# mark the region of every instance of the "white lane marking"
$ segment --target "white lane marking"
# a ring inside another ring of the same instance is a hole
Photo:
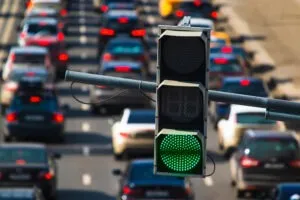
[[[83,174],[82,177],[82,181],[83,185],[87,186],[90,185],[91,185],[92,181],[92,179],[90,175],[88,174]]]
[[[85,156],[89,156],[90,154],[90,150],[89,146],[83,146],[82,151],[83,149],[83,155]]]
[[[81,127],[82,129],[82,131],[86,132],[90,131],[90,124],[86,122],[83,122]]]
[[[86,104],[81,104],[81,109],[82,111],[86,111],[90,109],[90,106]]]
[[[79,24],[80,23],[84,24],[86,21],[86,19],[84,18],[80,18],[79,20]]]
[[[156,24],[157,20],[158,19],[152,16],[150,14],[146,19],[149,24]]]
[[[210,187],[213,186],[214,182],[213,184],[213,179],[211,177],[207,177],[203,179],[204,182],[206,186]]]
[[[108,119],[108,123],[109,125],[113,125],[114,121],[113,119]]]
[[[86,26],[80,26],[79,30],[80,32],[81,33],[85,33],[87,29]]]
[[[81,59],[86,59],[87,58],[87,54],[88,53],[84,52],[80,55]]]
[[[85,36],[80,36],[80,40],[79,38],[81,44],[86,44],[87,42],[87,37]]]

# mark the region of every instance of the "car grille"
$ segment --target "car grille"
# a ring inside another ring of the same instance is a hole
[[[135,136],[134,137],[138,139],[143,138],[148,139],[152,138],[153,140],[154,136],[154,133],[155,135],[154,130],[149,130],[151,131],[146,131],[135,133]]]

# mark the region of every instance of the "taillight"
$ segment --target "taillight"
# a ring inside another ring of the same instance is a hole
[[[246,156],[245,156],[241,158],[240,163],[243,168],[248,168],[255,167],[259,165],[259,161],[253,158],[250,158]]]
[[[228,59],[224,58],[215,58],[214,61],[215,64],[227,64],[228,63]]]
[[[16,57],[16,56],[13,52],[10,56],[11,61],[15,61]]]
[[[10,83],[6,83],[4,86],[4,90],[12,92],[15,92],[18,88],[18,84],[14,82],[8,82]]]
[[[17,161],[16,159],[16,165],[25,165],[26,163],[26,161],[22,159],[18,159]]]
[[[57,40],[59,41],[63,41],[65,37],[63,33],[61,32],[60,31],[57,35]]]
[[[250,81],[246,79],[240,81],[240,85],[245,87],[250,85]]]
[[[124,132],[120,132],[120,136],[127,138],[129,137],[129,133]]]
[[[218,15],[217,11],[213,11],[214,12],[211,12],[210,16],[212,17],[210,18],[217,19]]]
[[[25,38],[27,34],[25,32],[21,32],[20,34],[20,38],[24,39]]]
[[[103,61],[108,61],[112,60],[112,55],[108,53],[105,53],[103,56]]]
[[[53,179],[54,175],[52,173],[48,172],[42,172],[39,174],[39,178],[46,180],[50,180]]]
[[[221,48],[221,52],[224,53],[232,53],[233,52],[232,47],[225,46]]]
[[[6,116],[6,121],[10,123],[12,122],[16,122],[17,120],[17,113],[15,112],[11,112],[13,113],[8,113]]]
[[[48,41],[38,41],[38,45],[41,46],[49,46],[51,43]]]
[[[37,103],[41,102],[41,97],[37,96],[31,96],[30,99],[30,103]]]
[[[35,76],[35,72],[28,72],[24,75],[27,77],[34,77]]]
[[[103,12],[104,13],[108,11],[108,6],[106,5],[101,5],[100,9],[102,13]]]
[[[194,0],[194,2],[193,2],[196,7],[198,7],[202,5],[202,1],[200,0]]]
[[[300,160],[294,160],[289,163],[289,164],[291,167],[300,168]]]
[[[64,115],[60,113],[54,113],[52,117],[52,120],[57,123],[63,123],[64,121]]]
[[[59,56],[59,60],[62,61],[67,61],[69,58],[68,54],[64,53],[60,53]]]
[[[128,66],[118,66],[116,67],[115,68],[116,73],[117,72],[122,72],[120,73],[124,72],[122,73],[129,72],[131,71],[131,68]]]
[[[99,35],[108,36],[114,36],[115,35],[115,31],[112,29],[105,28],[101,28],[99,33],[101,34]]]
[[[134,196],[132,195],[137,195],[141,194],[142,191],[140,189],[132,188],[128,187],[130,186],[124,186],[122,190],[124,195],[129,195]]]
[[[132,30],[131,35],[134,37],[144,37],[146,34],[146,30],[144,29],[135,29],[137,30]]]
[[[183,10],[177,10],[175,14],[176,16],[176,17],[180,18],[184,17],[185,13]]]
[[[67,10],[66,9],[62,9],[60,12],[60,15],[64,17],[67,15]]]
[[[119,19],[118,17],[118,22],[121,24],[127,24],[129,21],[130,20],[126,17],[120,17]]]

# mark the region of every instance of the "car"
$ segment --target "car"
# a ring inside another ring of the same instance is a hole
[[[52,62],[56,68],[57,75],[61,77],[65,72],[67,68],[68,64],[69,58],[68,54],[66,50],[65,36],[62,29],[59,25],[59,20],[52,18],[32,18],[27,20],[21,32],[19,38],[19,42],[18,40],[20,46],[31,46],[33,45],[38,46],[47,47],[50,53]]]
[[[211,36],[210,47],[213,47],[223,45],[231,45],[231,41],[229,44],[228,41],[226,39],[222,38],[218,38],[212,35]]]
[[[103,22],[98,35],[98,54],[99,58],[101,57],[103,50],[108,42],[119,35],[125,35],[134,38],[142,39],[141,40],[145,46],[147,44],[146,43],[144,39],[146,35],[146,31],[135,10],[111,10],[106,13],[103,16],[102,22]]]
[[[230,113],[228,119],[222,119],[218,122],[217,126],[218,142],[219,149],[224,152],[224,156],[228,158],[236,148],[239,144],[242,137],[247,129],[262,130],[268,130],[285,131],[286,129],[285,125],[283,122],[265,119],[266,108],[262,108],[240,105],[230,105]]]
[[[228,76],[232,77],[237,76],[245,76],[249,75],[247,67],[241,58],[233,54],[213,53],[211,54],[210,54],[209,83],[209,88],[213,90],[219,90],[222,86],[222,78]]]
[[[38,80],[27,80],[20,83],[18,90],[15,94],[10,105],[6,110],[3,118],[1,121],[4,137],[6,141],[30,139],[41,139],[45,141],[55,142],[60,143],[64,143],[64,132],[65,116],[63,111],[63,107],[59,105],[58,99],[53,89],[48,90],[44,88],[44,84]]]
[[[219,91],[224,92],[235,93],[244,95],[248,95],[262,97],[271,97],[271,95],[267,86],[263,81],[263,80],[258,78],[252,77],[243,77],[245,76],[237,77],[233,77],[227,76],[229,77],[223,77],[221,86],[222,85],[219,90]],[[225,119],[229,116],[229,112],[230,104],[225,103],[221,102],[210,102],[209,111],[210,118],[215,128],[217,127],[217,124],[220,119],[225,118]]]
[[[300,182],[300,153],[299,145],[292,132],[282,132],[266,130],[265,131],[259,130],[248,130],[244,135],[240,144],[230,160],[230,166],[231,184],[235,186],[236,196],[240,198],[244,196],[248,192],[252,193],[252,194],[268,196],[274,187],[278,184],[286,182]]]
[[[90,85],[90,96],[91,108],[93,113],[98,114],[102,108],[110,109],[114,111],[119,108],[128,107],[126,106],[133,107],[150,107],[150,101],[142,95],[137,91],[133,90],[129,90],[111,99],[119,90],[119,89],[114,88],[106,86],[98,86]],[[99,69],[98,74],[117,77],[128,78],[139,80],[145,80],[146,77],[145,74],[142,63],[138,62],[126,61],[112,61],[108,62],[105,62],[101,68]],[[102,99],[106,102],[101,103]],[[108,98],[110,100],[104,100]]]
[[[27,68],[14,68],[8,77],[8,79],[1,84],[0,96],[0,100],[2,108],[3,109],[7,108],[10,104],[16,91],[18,90],[19,84],[21,82],[25,80],[37,80],[41,81],[46,84],[48,84],[44,86],[48,88],[53,88],[54,79],[53,75],[49,74],[47,70],[43,68],[35,68],[31,67]]]
[[[156,199],[193,200],[194,198],[194,192],[193,187],[191,182],[188,178],[171,176],[161,175],[155,175],[153,172],[153,167],[154,163],[153,159],[137,159],[139,160],[134,160],[129,163],[124,171],[122,171],[119,169],[113,169],[113,174],[120,177],[118,194],[116,199]]]
[[[35,187],[8,187],[0,188],[0,199],[3,200],[45,200],[45,198],[42,192],[38,187],[34,186]]]
[[[38,186],[42,191],[44,196],[50,199],[55,199],[57,192],[57,183],[58,179],[57,175],[58,171],[56,160],[61,158],[61,155],[57,153],[51,153],[47,152],[47,148],[44,144],[34,143],[0,143],[0,162],[1,178],[0,187],[22,187],[26,186],[29,187]]]
[[[214,21],[210,19],[198,17],[193,17],[190,19],[190,23],[192,27],[197,27],[210,28],[212,30],[216,29],[215,28]]]
[[[174,17],[178,19],[178,23],[184,16],[198,17],[210,19],[216,21],[218,17],[218,13],[217,11],[211,2],[207,1],[199,0],[195,0],[193,1],[182,1],[179,5],[178,7],[173,14],[174,14]]]
[[[271,195],[271,199],[274,200],[299,200],[300,198],[300,183],[298,182],[291,182],[289,183],[281,183],[279,184],[272,190]]]
[[[211,31],[211,46],[214,47],[212,46],[226,45],[230,46],[232,44],[231,39],[228,33],[220,31]],[[221,41],[224,40],[223,42]]]
[[[66,17],[68,13],[67,9],[67,1],[65,0],[31,0],[27,8],[27,11],[29,11],[36,8],[51,8],[56,10],[60,13],[61,17]]]
[[[12,47],[9,52],[6,62],[4,65],[2,74],[2,78],[4,81],[8,79],[10,72],[16,68],[38,68],[47,69],[48,72],[52,75],[56,77],[55,74],[55,67],[53,63],[52,64],[51,56],[49,52],[45,47],[32,46],[29,46],[25,47]]]
[[[120,120],[114,123],[111,129],[112,135],[113,153],[116,160],[121,160],[119,159],[125,158],[134,153],[137,154],[148,153],[153,152],[153,147],[154,143],[153,143],[155,128],[155,109],[130,109],[126,108],[128,109],[124,109],[122,116]]]
[[[94,9],[97,13],[102,14],[107,12],[111,9],[128,9],[128,7],[134,6],[132,7],[134,8],[129,10],[135,10],[137,3],[135,0],[93,0],[93,5]],[[114,4],[111,8],[110,4]]]

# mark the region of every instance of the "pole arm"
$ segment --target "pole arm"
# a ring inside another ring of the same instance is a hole
[[[296,115],[300,115],[300,103],[286,101],[282,100],[266,98],[254,96],[247,95],[243,95],[231,93],[209,90],[208,92],[209,100],[214,101],[227,103],[232,104],[246,105],[249,106],[265,108],[272,112],[288,113]],[[65,74],[65,80],[67,81],[76,82],[95,85],[104,85],[114,87],[132,89],[140,89],[146,92],[156,93],[156,88],[157,86],[155,82],[144,81],[131,79],[108,76],[73,71],[67,70]]]

